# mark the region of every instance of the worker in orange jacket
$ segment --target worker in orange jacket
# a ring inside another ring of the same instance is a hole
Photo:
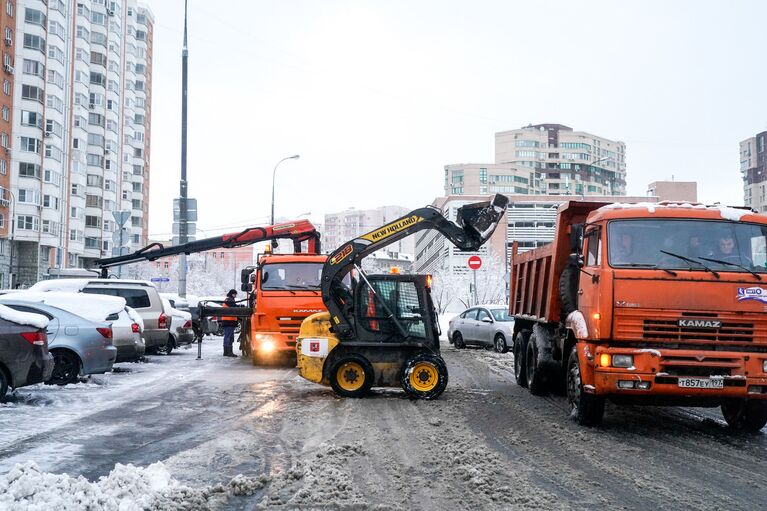
[[[223,355],[226,357],[237,357],[233,352],[234,330],[238,323],[237,317],[227,316],[222,316],[221,319],[223,330]],[[231,289],[227,294],[225,302],[223,304],[224,307],[236,307],[236,301],[237,292],[235,289]]]

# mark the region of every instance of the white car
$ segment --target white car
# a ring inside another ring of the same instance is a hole
[[[508,306],[504,304],[479,305],[468,309],[450,320],[448,331],[448,341],[459,349],[463,348],[468,345],[476,345],[492,347],[499,353],[506,353],[512,344],[513,338],[514,318],[510,316]]]
[[[185,344],[191,344],[195,339],[192,323],[192,317],[190,313],[185,311],[179,310],[172,307],[168,298],[163,297],[162,300],[165,313],[169,316],[171,320],[170,324],[169,337],[167,344],[161,351],[169,354],[173,349]]]

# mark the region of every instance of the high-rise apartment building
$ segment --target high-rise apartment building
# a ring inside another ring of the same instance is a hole
[[[2,257],[7,259],[14,280],[3,280],[3,285],[33,283],[46,273],[48,268],[89,267],[96,258],[112,255],[121,238],[123,246],[133,250],[147,241],[148,217],[152,43],[153,17],[148,8],[130,0],[63,1],[59,0],[4,0],[14,7],[15,32],[12,61],[14,72],[12,146],[9,159],[12,219],[10,232],[0,231],[11,239],[12,248]],[[121,237],[113,212],[129,212]]]
[[[8,285],[8,276],[10,272],[10,248],[9,236],[11,231],[13,196],[11,190],[10,159],[12,147],[12,138],[14,115],[13,101],[15,85],[14,50],[17,43],[15,19],[15,4],[12,0],[4,3],[0,2],[0,29],[3,39],[2,45],[3,63],[3,69],[0,73],[2,82],[2,93],[0,93],[0,164],[0,288]]]
[[[325,252],[331,252],[337,248],[343,243],[375,229],[401,217],[410,211],[410,209],[398,206],[385,206],[374,209],[365,210],[349,209],[341,212],[326,214],[324,218],[324,226],[322,230],[322,245]],[[385,247],[385,252],[392,255],[403,254],[413,254],[413,241],[411,236]]]
[[[765,184],[767,184],[767,151],[765,147],[767,143],[767,131],[756,134],[755,136],[740,142],[740,168],[742,176],[744,188],[744,204],[759,212],[767,212],[767,199],[765,193]]]
[[[626,195],[626,181],[625,144],[558,124],[538,124],[495,134],[495,164],[456,164],[444,166],[445,176],[444,187],[446,195],[482,194],[491,193],[569,195]]]

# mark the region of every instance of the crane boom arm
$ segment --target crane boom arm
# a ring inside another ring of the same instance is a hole
[[[133,253],[109,258],[96,259],[96,265],[101,268],[103,279],[107,276],[107,269],[111,267],[145,260],[153,261],[159,258],[182,254],[187,254],[222,248],[232,248],[275,239],[291,239],[294,243],[294,251],[301,252],[301,242],[308,241],[307,252],[313,254],[319,254],[321,250],[320,235],[310,221],[304,219],[290,222],[260,227],[251,227],[238,232],[193,241],[183,244],[166,247],[159,243],[153,243]]]
[[[345,316],[343,299],[338,291],[342,279],[356,266],[360,266],[364,257],[418,231],[426,229],[435,229],[462,251],[475,251],[487,241],[504,215],[509,201],[505,195],[497,194],[490,201],[468,204],[458,208],[457,223],[448,220],[439,209],[429,206],[417,209],[390,223],[343,244],[330,255],[323,268],[321,286],[323,301],[331,315],[333,327],[340,337],[345,337],[351,334],[351,324]]]

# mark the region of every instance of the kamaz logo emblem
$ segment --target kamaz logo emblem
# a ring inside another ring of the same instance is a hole
[[[709,328],[713,329],[722,327],[722,322],[719,320],[688,319],[679,319],[678,322],[678,326],[682,327],[705,328]]]

